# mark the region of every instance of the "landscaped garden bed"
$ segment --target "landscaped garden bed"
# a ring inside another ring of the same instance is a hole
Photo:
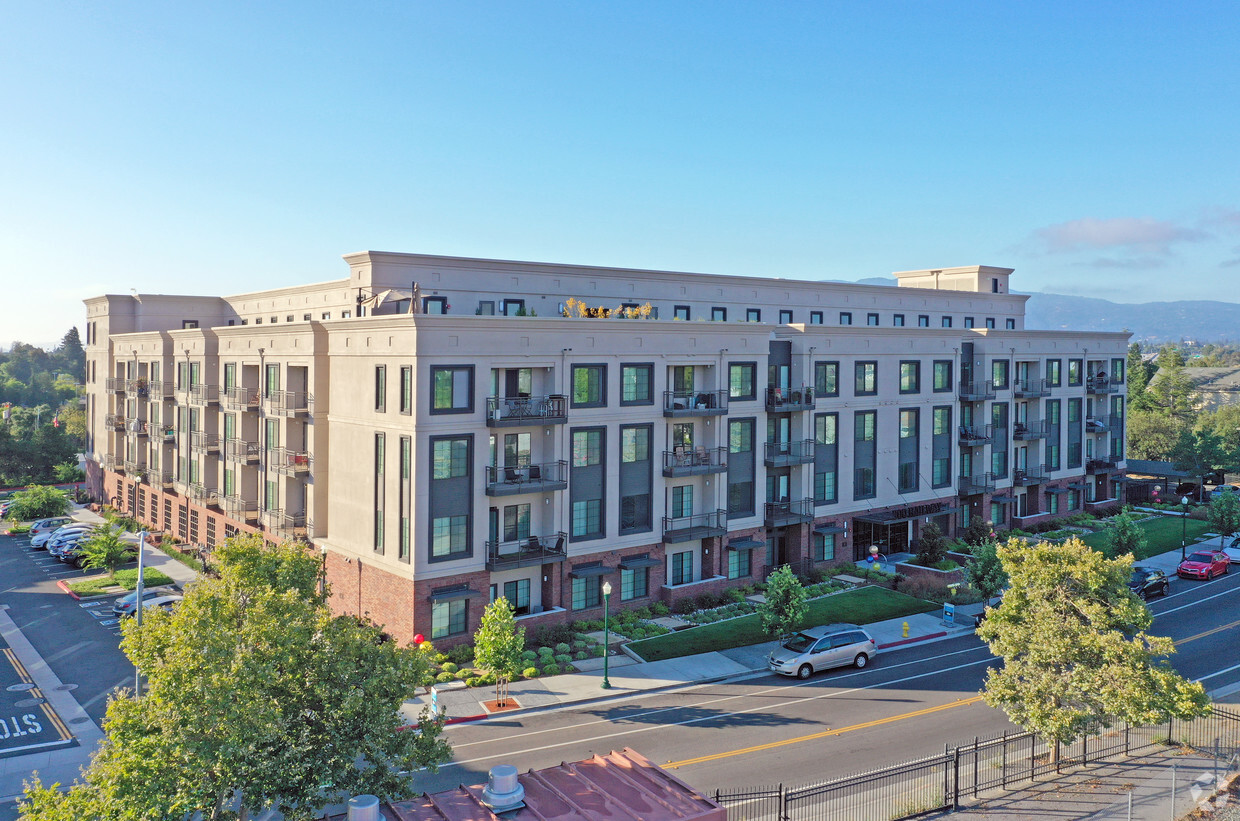
[[[75,582],[66,582],[65,586],[74,593],[82,597],[115,594],[136,589],[138,576],[136,568],[116,571],[114,578],[103,575],[91,576]],[[144,586],[151,587],[172,584],[174,580],[160,571],[150,568],[144,568]]]

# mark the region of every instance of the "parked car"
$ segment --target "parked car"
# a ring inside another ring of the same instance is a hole
[[[770,654],[768,661],[771,670],[781,674],[806,679],[816,671],[836,667],[851,665],[862,669],[878,652],[876,642],[868,632],[855,624],[832,624],[813,628],[796,633]]]
[[[1167,596],[1169,589],[1169,580],[1163,571],[1152,568],[1133,566],[1129,583],[1129,587],[1136,596],[1146,600],[1156,595],[1161,596]]]
[[[1198,551],[1189,555],[1178,567],[1177,574],[1182,578],[1210,579],[1228,573],[1230,558],[1224,551]]]
[[[41,519],[32,523],[29,534],[32,538],[42,533],[53,531],[74,521],[72,518],[64,516]]]
[[[31,546],[36,549],[45,549],[57,541],[73,533],[92,530],[95,526],[83,523],[67,524],[55,530],[41,533],[31,539]]]
[[[1212,501],[1221,497],[1226,494],[1240,492],[1240,489],[1233,485],[1222,484],[1216,487],[1211,492],[1211,499]]]
[[[138,596],[136,591],[116,599],[111,610],[114,615],[132,615],[135,610]],[[156,587],[154,588],[144,588],[143,593],[143,600],[148,602],[152,600],[172,595],[176,592],[166,587]]]
[[[142,605],[143,609],[159,608],[166,610],[170,610],[184,598],[181,594],[165,592],[163,595],[149,598],[144,598]],[[135,607],[129,611],[122,613],[122,617],[133,616],[138,609]]]
[[[48,552],[53,557],[61,560],[66,552],[76,548],[82,542],[89,538],[89,534],[83,533],[53,544],[48,548]]]

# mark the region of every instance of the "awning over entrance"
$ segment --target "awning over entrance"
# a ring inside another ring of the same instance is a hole
[[[570,576],[581,578],[590,578],[605,575],[612,572],[612,568],[599,564],[591,564],[593,565],[577,566],[573,567],[570,571]]]
[[[814,532],[824,535],[830,535],[845,532],[845,528],[841,525],[833,524],[822,524],[814,527]]]
[[[751,538],[742,538],[727,542],[726,549],[736,551],[744,551],[756,549],[764,546],[764,542]]]
[[[876,524],[892,524],[922,518],[933,517],[956,512],[959,508],[952,506],[948,503],[931,503],[886,511],[882,511],[855,516],[855,521],[866,522]]]
[[[1060,494],[1065,494],[1069,492],[1069,488],[1063,487],[1050,487],[1045,489],[1046,493],[1059,495]]]
[[[443,588],[430,592],[429,600],[433,602],[449,601],[479,597],[483,594],[465,585],[447,588]]]
[[[663,563],[658,559],[645,555],[622,559],[620,565],[622,569],[636,569],[660,566]]]
[[[1015,497],[1004,494],[996,494],[991,497],[991,501],[1003,504],[1009,504],[1015,502]]]
[[[1068,490],[1084,490],[1086,486],[1083,482],[1073,482],[1068,485]]]

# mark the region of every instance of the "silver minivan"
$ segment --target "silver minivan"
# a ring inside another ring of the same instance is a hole
[[[816,671],[850,665],[862,669],[879,652],[875,640],[862,628],[853,624],[832,624],[813,628],[799,632],[782,642],[780,646],[770,654],[768,661],[771,670],[781,674],[806,679]]]

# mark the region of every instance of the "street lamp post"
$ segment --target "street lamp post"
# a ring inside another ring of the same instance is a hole
[[[609,651],[610,647],[609,636],[609,598],[612,591],[612,587],[609,581],[604,581],[602,589],[604,608],[604,672],[601,689],[610,689],[609,672]]]
[[[1188,516],[1189,502],[1187,495],[1184,495],[1181,500],[1183,506],[1182,529],[1181,562],[1186,559],[1186,525]]]

